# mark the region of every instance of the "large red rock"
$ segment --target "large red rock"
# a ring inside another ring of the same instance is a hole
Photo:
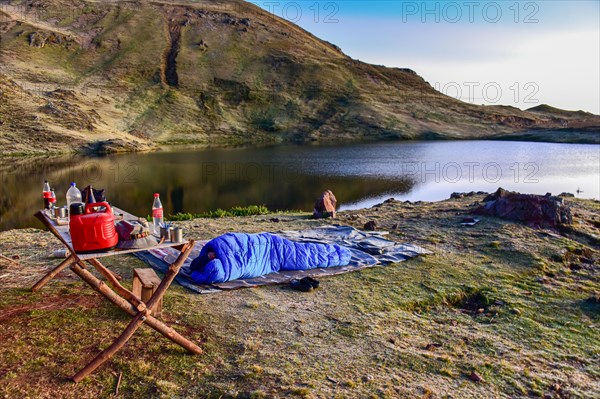
[[[314,218],[323,218],[330,217],[334,218],[336,216],[336,212],[337,200],[331,190],[326,190],[316,202],[314,207],[313,214]]]
[[[521,194],[516,192],[512,192],[499,188],[495,193],[487,196],[484,200],[484,205],[476,209],[474,213],[481,215],[499,217],[504,219],[523,222],[528,225],[535,228],[550,228],[554,229],[562,225],[568,225],[572,224],[572,216],[570,208],[565,204],[563,198],[547,194],[544,196],[539,195]]]

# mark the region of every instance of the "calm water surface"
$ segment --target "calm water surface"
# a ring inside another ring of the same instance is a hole
[[[297,209],[310,211],[316,198],[327,188],[334,192],[343,210],[371,206],[390,197],[402,200],[434,201],[447,198],[455,191],[494,191],[499,187],[534,194],[570,192],[582,198],[600,199],[600,145],[481,141],[429,142],[385,142],[339,146],[283,146],[259,148],[163,151],[158,153],[114,155],[96,158],[68,157],[1,160],[0,229],[41,226],[31,215],[42,206],[41,193],[44,179],[48,179],[56,189],[59,205],[65,205],[65,194],[72,180],[82,187],[91,183],[95,188],[105,188],[108,201],[139,215],[149,215],[154,192],[160,192],[166,215],[181,212],[199,212],[241,205],[265,204],[271,209]]]

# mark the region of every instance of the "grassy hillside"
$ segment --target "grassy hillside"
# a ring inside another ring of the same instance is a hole
[[[4,1],[0,2],[0,90],[1,145],[3,153],[79,149],[90,143],[112,140],[107,147],[112,149],[141,150],[163,143],[221,143],[301,141],[330,141],[395,138],[470,138],[487,137],[532,129],[565,128],[565,117],[551,112],[527,112],[508,107],[483,107],[464,103],[439,93],[413,71],[365,64],[347,57],[335,46],[319,39],[295,25],[244,1],[144,2],[125,1],[107,2],[72,0]],[[583,125],[599,129],[600,117],[591,115]]]

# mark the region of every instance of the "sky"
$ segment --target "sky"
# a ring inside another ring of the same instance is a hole
[[[413,69],[439,91],[464,101],[479,104],[510,105],[525,109],[544,104],[571,110],[581,110],[600,114],[600,0],[484,1],[471,0],[459,1],[408,1],[400,0],[378,1],[353,0],[331,1],[304,1],[250,1],[277,16],[294,22],[320,38],[336,44],[350,57],[373,64]]]

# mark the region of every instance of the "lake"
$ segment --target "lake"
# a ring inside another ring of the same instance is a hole
[[[142,217],[150,214],[154,191],[160,193],[166,215],[182,212],[200,212],[236,206],[265,204],[272,210],[298,210],[311,211],[314,202],[325,189],[332,189],[342,210],[369,207],[390,197],[413,201],[434,201],[448,198],[452,192],[494,191],[499,187],[520,192],[537,194],[570,192],[579,197],[600,199],[600,145],[483,141],[442,141],[408,142],[395,141],[331,146],[293,145],[252,148],[168,150],[154,153],[112,155],[101,157],[66,156],[46,158],[0,159],[0,229],[41,226],[32,216],[42,205],[42,186],[46,178],[55,187],[59,205],[65,205],[65,194],[72,180],[81,188],[89,184],[96,188],[105,188],[108,201]]]

